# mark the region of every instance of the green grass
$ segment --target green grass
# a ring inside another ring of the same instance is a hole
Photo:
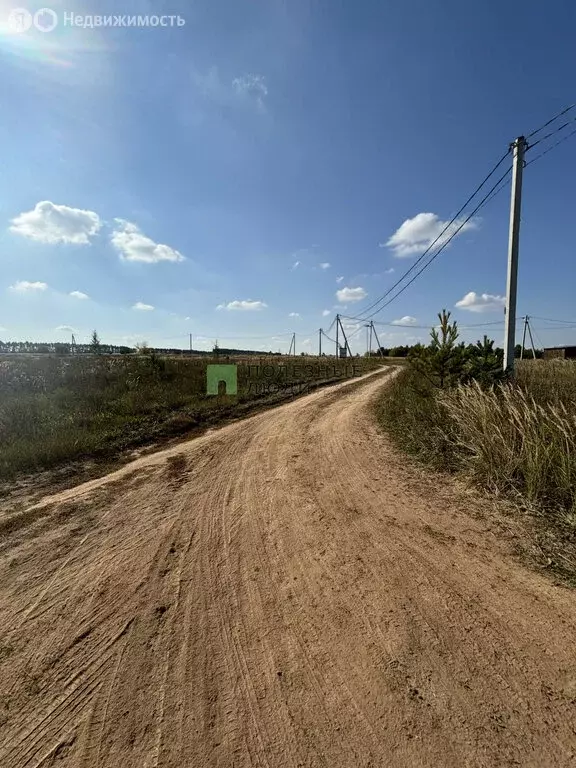
[[[10,479],[18,474],[57,466],[74,459],[108,458],[129,448],[151,443],[162,438],[178,435],[231,416],[242,414],[259,403],[275,402],[306,389],[365,372],[379,365],[378,361],[359,358],[338,362],[330,358],[322,358],[319,364],[330,367],[318,370],[319,358],[244,358],[238,361],[225,359],[162,358],[148,355],[124,357],[107,356],[60,358],[46,355],[33,357],[19,356],[0,356],[0,480]],[[238,362],[239,387],[237,396],[206,396],[206,364]],[[288,373],[279,376],[279,364],[288,365]]]

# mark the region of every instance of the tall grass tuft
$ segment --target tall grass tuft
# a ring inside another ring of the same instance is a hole
[[[400,447],[435,467],[450,471],[465,471],[478,485],[546,512],[556,513],[576,527],[576,362],[563,360],[534,360],[518,361],[516,378],[512,380],[502,372],[501,354],[488,339],[467,347],[456,343],[458,336],[456,324],[449,322],[450,314],[443,311],[439,316],[441,332],[431,331],[431,345],[413,350],[406,367],[384,392],[378,407],[381,423]]]
[[[519,498],[533,505],[553,511],[563,511],[574,516],[576,512],[576,401],[564,402],[556,396],[541,405],[525,388],[508,383],[484,392],[477,382],[442,392],[440,399],[451,422],[451,439],[457,452],[459,466],[468,471],[475,481],[490,490]]]

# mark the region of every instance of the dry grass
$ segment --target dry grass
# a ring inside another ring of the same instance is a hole
[[[524,389],[510,384],[485,392],[475,383],[442,393],[441,400],[453,424],[451,432],[461,468],[467,471],[474,480],[489,490],[521,499],[529,504],[564,513],[576,519],[576,401],[539,403]]]
[[[462,385],[450,390],[438,390],[430,386],[409,366],[397,377],[379,404],[379,415],[383,425],[401,447],[419,458],[444,470],[466,472],[479,486],[549,512],[559,513],[576,524],[576,362],[554,360],[550,361],[523,361],[519,366],[515,384],[498,385],[486,391],[477,384]]]
[[[576,586],[576,361],[525,361],[518,365],[516,383],[500,385],[486,391],[477,384],[461,385],[451,390],[439,390],[427,385],[409,365],[391,383],[378,405],[379,419],[398,446],[431,466],[445,471],[458,472],[466,480],[496,497],[513,501],[510,509],[520,510],[516,523],[523,532],[518,538],[518,553],[531,564],[544,569],[565,584]]]
[[[120,452],[193,430],[229,417],[242,414],[260,403],[277,402],[312,387],[350,377],[354,365],[358,374],[379,366],[379,361],[362,358],[338,361],[328,358],[319,360],[326,372],[318,375],[319,358],[258,357],[228,358],[164,358],[146,355],[125,357],[102,356],[63,358],[46,356],[0,356],[0,480],[10,479],[20,473],[55,467],[74,459],[113,457]],[[211,397],[206,395],[206,366],[211,363],[238,363],[238,395]],[[290,373],[277,377],[280,364],[288,365]]]

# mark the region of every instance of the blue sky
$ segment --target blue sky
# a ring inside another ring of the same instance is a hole
[[[3,153],[0,180],[0,338],[42,340],[87,339],[95,327],[105,342],[185,347],[192,332],[195,347],[229,346],[287,350],[294,330],[299,351],[316,348],[318,327],[329,328],[336,311],[354,316],[387,290],[459,208],[517,135],[530,132],[574,99],[576,5],[567,0],[518,7],[493,0],[477,3],[448,0],[359,1],[245,0],[50,2],[61,23],[52,32],[14,32],[8,21],[15,2],[0,0],[0,137]],[[378,332],[385,346],[424,339],[440,308],[449,308],[462,326],[502,321],[505,289],[509,192],[500,193],[407,290],[375,319],[388,324],[400,320],[408,326],[381,325]],[[525,170],[518,313],[553,319],[576,319],[572,220],[576,195],[576,136]],[[186,20],[181,27],[89,29],[62,25],[63,15],[172,14]],[[546,344],[576,343],[576,331],[534,319],[539,338]],[[465,340],[474,340],[487,331],[500,343],[503,325],[463,331]],[[363,351],[366,339],[362,330],[354,336],[353,351]],[[43,5],[22,4],[33,14]]]

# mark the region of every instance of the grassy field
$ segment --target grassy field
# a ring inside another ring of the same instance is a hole
[[[516,551],[535,567],[544,569],[564,584],[576,587],[576,361],[551,360],[519,361],[515,381],[488,387],[473,382],[444,389],[436,388],[409,363],[392,382],[378,404],[378,416],[384,428],[398,446],[436,469],[456,473],[495,499],[506,500],[507,504],[499,508],[508,515],[513,513],[514,521],[504,524],[503,531],[508,536],[510,526],[514,526]]]
[[[332,358],[277,357],[207,358],[163,358],[152,355],[72,357],[8,355],[0,358],[0,480],[10,479],[20,473],[53,467],[73,459],[109,457],[130,448],[151,443],[159,439],[177,435],[245,412],[259,405],[270,404],[305,393],[318,386],[362,374],[380,364],[375,360],[360,358],[337,361]],[[206,395],[206,365],[216,363],[236,363],[238,367],[238,395]]]
[[[474,383],[441,390],[435,389],[408,366],[394,382],[389,393],[379,402],[379,416],[384,426],[402,448],[440,469],[465,472],[480,486],[530,506],[556,514],[576,526],[576,362],[559,360],[543,361],[519,361],[515,382],[486,389]]]

